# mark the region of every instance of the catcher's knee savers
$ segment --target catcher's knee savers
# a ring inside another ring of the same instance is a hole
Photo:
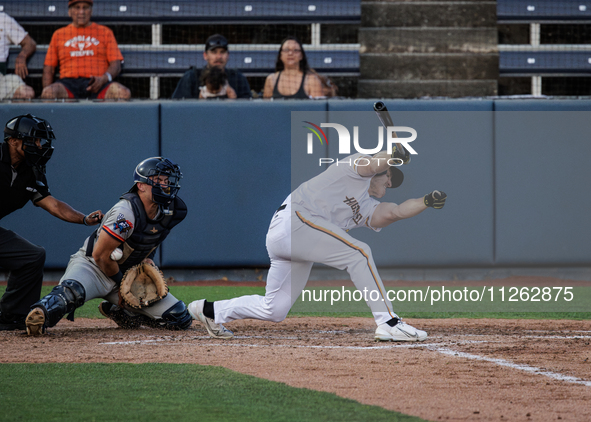
[[[118,306],[105,301],[99,305],[99,309],[102,314],[116,323],[120,327],[126,329],[135,329],[143,325],[150,327],[173,330],[183,330],[187,329],[191,326],[192,320],[185,304],[180,300],[162,314],[161,318],[155,319],[147,315],[135,313],[133,309],[123,309]]]
[[[191,326],[192,322],[192,318],[188,311],[187,307],[183,301],[179,300],[178,302],[162,314],[162,318],[165,322],[165,326],[162,328],[175,329],[187,329]]]
[[[53,327],[58,323],[64,315],[69,314],[73,321],[73,313],[75,309],[82,306],[85,302],[86,291],[80,283],[74,280],[65,280],[59,285],[54,287],[51,292],[36,303],[32,305],[32,309],[38,307],[43,308],[45,315],[45,327]]]

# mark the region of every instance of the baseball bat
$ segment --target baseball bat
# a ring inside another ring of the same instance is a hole
[[[391,116],[386,106],[382,101],[377,101],[379,102],[374,103],[374,110],[385,129],[389,126],[394,126]],[[396,143],[397,148],[399,152],[404,154],[404,148],[401,143]],[[398,138],[397,134],[393,131],[393,137]]]
[[[380,121],[385,128],[394,126],[391,116],[385,105],[382,101],[377,101],[379,102],[374,103],[374,109]],[[402,157],[406,157],[403,161],[404,164],[406,164],[410,161],[410,157],[408,153],[401,143],[395,143],[398,155]],[[396,132],[392,132],[394,138],[398,138]]]

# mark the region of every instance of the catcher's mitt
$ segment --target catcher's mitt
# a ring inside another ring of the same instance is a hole
[[[165,297],[168,293],[168,287],[161,271],[153,265],[145,263],[141,263],[128,269],[125,273],[121,282],[119,291],[119,295],[123,303],[131,308],[138,309],[148,307]]]

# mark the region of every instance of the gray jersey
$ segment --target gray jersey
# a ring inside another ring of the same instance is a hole
[[[124,242],[132,235],[134,228],[135,218],[131,204],[128,200],[122,199],[109,210],[104,216],[97,233],[97,237],[103,230],[107,234],[120,242]],[[86,253],[88,242],[88,237],[84,243],[81,250]]]

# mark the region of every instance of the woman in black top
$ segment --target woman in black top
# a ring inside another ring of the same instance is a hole
[[[306,99],[324,96],[322,83],[316,73],[309,67],[303,46],[297,38],[293,37],[288,37],[282,43],[278,55],[275,68],[276,72],[269,75],[266,79],[263,96],[265,98],[302,99]]]

